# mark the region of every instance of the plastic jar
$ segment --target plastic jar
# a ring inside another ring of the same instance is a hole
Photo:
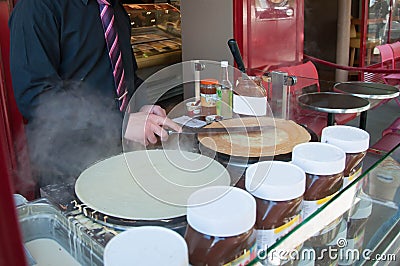
[[[303,204],[303,218],[305,219],[320,207],[322,206],[340,190],[343,184],[343,171],[345,167],[345,158],[346,156],[343,150],[331,144],[314,142],[297,144],[293,149],[292,154],[292,163],[298,166],[304,170],[306,174],[306,186]]]
[[[272,161],[265,161],[256,163],[247,168],[245,176],[245,189],[255,197],[257,206],[257,212],[255,228],[257,233],[257,250],[265,250],[300,223],[301,219],[300,215],[305,187],[305,173],[301,168],[288,162]]]
[[[105,266],[139,265],[178,265],[185,266],[189,265],[188,260],[188,250],[187,245],[183,237],[173,230],[158,226],[140,226],[138,227],[134,227],[120,233],[112,238],[105,247],[103,257]]]
[[[262,81],[260,77],[239,77],[235,89],[233,92],[233,112],[240,115],[251,116],[265,116],[267,113],[267,97],[265,89],[262,86]]]
[[[364,130],[354,127],[342,125],[336,125],[327,127],[322,130],[321,138],[321,142],[331,144],[338,147],[343,150],[346,154],[346,160],[344,172],[344,178],[343,187],[345,187],[362,174],[362,162],[366,154],[366,152],[369,147],[370,136],[369,133]]]
[[[238,188],[226,186],[213,186],[200,189],[189,196],[187,212],[187,220],[188,224],[185,236],[189,251],[189,261],[191,265],[221,265],[229,263],[236,265],[245,265],[256,258],[256,234],[254,227],[256,216],[256,202],[252,195],[244,190]]]
[[[186,103],[187,112],[188,116],[192,117],[195,116],[200,115],[201,110],[201,106],[196,102],[195,101],[191,101]]]
[[[205,79],[200,81],[200,94],[202,110],[202,114],[207,116],[208,115],[213,115],[217,114],[217,110],[216,107],[218,99],[217,91],[217,87],[219,86],[218,80],[214,79]]]

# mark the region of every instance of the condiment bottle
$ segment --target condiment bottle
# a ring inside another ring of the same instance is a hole
[[[262,85],[262,81],[260,77],[253,77],[243,76],[239,77],[236,83],[236,86],[233,92],[233,112],[237,114],[251,116],[265,116],[267,113],[267,94],[265,90]]]
[[[242,189],[226,186],[213,186],[200,189],[189,196],[187,211],[187,219],[188,225],[184,236],[188,246],[189,252],[189,261],[191,265],[221,265],[229,263],[233,265],[246,265],[256,257],[256,234],[254,227],[256,216],[256,202],[252,195]]]
[[[306,180],[304,171],[299,167],[288,162],[274,161],[264,161],[253,164],[247,168],[245,176],[245,188],[255,197],[257,206],[257,212],[255,228],[257,232],[257,250],[265,250],[273,244],[280,238],[293,229],[301,220],[301,209]]]
[[[343,187],[345,187],[349,184],[359,176],[361,175],[362,169],[362,162],[366,154],[369,144],[370,137],[369,133],[364,130],[355,127],[342,125],[336,125],[327,127],[322,130],[321,138],[321,142],[331,144],[336,146],[342,149],[346,154],[346,160],[344,172],[344,178]]]
[[[226,119],[228,118],[232,118],[232,106],[233,88],[232,84],[229,78],[228,63],[228,61],[221,61],[221,66],[219,82],[220,84],[217,89],[218,99],[219,97],[217,104],[217,114],[221,116]]]
[[[292,163],[298,166],[304,170],[306,174],[306,188],[304,196],[303,209],[303,218],[305,219],[320,207],[322,206],[340,190],[343,184],[343,173],[345,166],[345,154],[343,150],[331,144],[315,142],[309,142],[296,145],[293,149],[292,154]]]
[[[218,98],[217,94],[218,80],[214,79],[205,79],[200,81],[200,95],[202,110],[202,114],[206,116],[209,115],[216,115],[217,113],[216,105],[217,105]]]

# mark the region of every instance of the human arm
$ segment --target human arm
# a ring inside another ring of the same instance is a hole
[[[144,105],[140,110],[140,112],[146,112],[144,113],[154,114],[158,115],[162,117],[166,117],[166,111],[164,109],[157,105]]]
[[[50,4],[46,1],[21,1],[15,8],[9,21],[10,31],[10,63],[14,92],[17,104],[23,116],[29,119],[32,114],[33,110],[39,103],[39,96],[50,92],[54,92],[54,88],[61,88],[61,78],[57,72],[60,62],[59,32],[56,12]]]
[[[150,143],[155,144],[157,141],[157,137],[158,135],[163,142],[168,139],[168,135],[165,128],[169,128],[176,131],[181,132],[181,127],[175,123],[171,119],[152,113],[148,113],[141,111],[143,112],[130,113],[129,117],[126,130],[124,136],[126,139],[140,143],[146,146]]]

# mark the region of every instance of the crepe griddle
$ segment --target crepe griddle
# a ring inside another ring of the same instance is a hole
[[[96,163],[81,173],[75,183],[75,193],[77,200],[77,204],[85,215],[102,223],[126,226],[151,225],[173,225],[185,222],[186,207],[173,202],[174,198],[186,203],[187,197],[194,191],[205,186],[230,184],[230,176],[226,169],[218,162],[202,155],[184,151],[162,150],[142,150],[118,155]],[[173,194],[170,202],[158,197],[157,190],[167,195]],[[146,180],[155,187],[151,195],[146,190]],[[131,173],[144,177],[141,183],[133,177]],[[189,169],[180,169],[180,165],[191,165]],[[189,164],[184,160],[188,160],[192,163]],[[127,161],[131,163],[129,169]],[[155,173],[161,174],[158,178]]]
[[[186,220],[186,216],[182,216],[174,218],[169,218],[157,220],[143,220],[125,219],[108,215],[101,212],[93,209],[87,206],[79,200],[75,193],[76,198],[75,201],[75,208],[81,210],[82,214],[87,217],[96,221],[106,226],[117,229],[122,230],[126,230],[127,227],[140,226],[160,226],[169,228],[175,230],[184,229],[187,223]]]
[[[262,133],[256,133],[242,134],[243,139],[231,137],[233,135],[223,134],[210,135],[202,134],[198,135],[200,150],[208,152],[214,152],[217,156],[223,160],[243,161],[256,162],[262,160],[269,160],[273,159],[280,160],[290,160],[292,150],[295,145],[314,140],[318,141],[316,134],[304,127],[299,125],[293,121],[289,120],[268,118],[269,117],[245,117],[226,120],[206,126],[207,127],[236,126],[240,125],[249,126],[259,125],[260,126],[269,126],[281,131],[281,135],[282,139],[276,144],[275,136],[269,139],[262,137]],[[248,146],[248,136],[252,137],[260,141],[260,145]],[[264,134],[275,134],[272,128],[269,132],[264,132]],[[244,140],[241,142],[236,142],[239,140]]]
[[[228,162],[230,161],[234,163],[236,162],[240,163],[251,164],[261,161],[275,160],[280,161],[291,161],[292,156],[292,152],[270,156],[252,157],[246,157],[234,156],[222,153],[216,152],[216,154],[215,151],[208,148],[200,143],[199,145],[201,151],[207,153],[207,154],[215,153],[215,157],[215,159],[221,162]],[[299,125],[302,126],[309,133],[311,137],[310,142],[316,142],[320,141],[318,136],[315,132],[303,125]]]

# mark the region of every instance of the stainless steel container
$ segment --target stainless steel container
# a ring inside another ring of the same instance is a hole
[[[69,253],[76,261],[82,265],[103,265],[103,257],[104,247],[94,241],[89,235],[85,233],[81,225],[76,221],[74,217],[68,217],[48,201],[45,199],[41,199],[23,204],[17,207],[17,214],[18,212],[20,226],[24,242],[26,243],[33,240],[40,239],[49,239],[55,241]]]

